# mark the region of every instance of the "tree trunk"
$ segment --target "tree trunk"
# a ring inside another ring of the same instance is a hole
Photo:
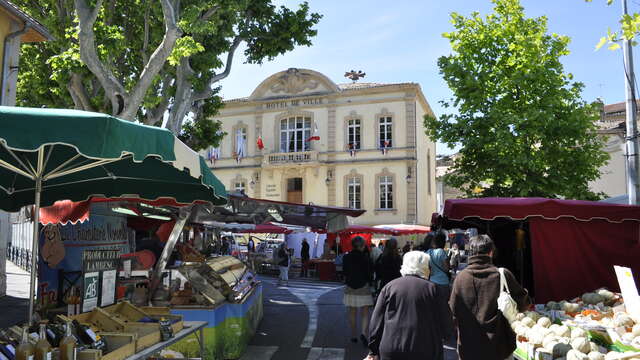
[[[193,94],[193,90],[190,78],[194,73],[189,64],[188,58],[182,58],[176,70],[176,91],[173,106],[169,114],[169,118],[166,127],[176,135],[181,131],[183,122],[191,107]]]

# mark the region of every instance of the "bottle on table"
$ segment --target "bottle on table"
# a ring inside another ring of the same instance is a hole
[[[103,353],[106,349],[106,343],[103,338],[98,335],[88,326],[80,323],[76,320],[73,320],[73,324],[76,328],[76,331],[80,341],[89,347],[98,350],[103,350]]]
[[[26,326],[23,330],[22,338],[20,343],[16,350],[16,360],[34,360],[35,350],[34,345],[29,342],[29,334],[28,329]]]
[[[47,340],[47,330],[45,324],[41,324],[40,326],[39,339],[35,346],[35,360],[52,360],[52,351],[50,343]]]
[[[71,323],[69,320],[66,324],[65,336],[61,339],[59,347],[59,360],[76,360],[77,343],[75,338],[72,334],[72,328]]]

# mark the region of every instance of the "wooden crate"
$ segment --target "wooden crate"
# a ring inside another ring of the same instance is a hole
[[[69,319],[76,320],[81,323],[86,324],[90,324],[102,332],[122,332],[125,327],[125,323],[119,319],[115,318],[109,313],[100,308],[94,308],[91,312],[73,316]]]
[[[101,350],[89,349],[81,351],[77,353],[77,360],[122,360],[135,354],[136,352],[135,341],[136,337],[134,334],[112,333],[99,333],[105,340],[107,344],[107,352],[103,355]]]
[[[146,317],[159,321],[163,317],[172,321],[172,329],[175,334],[184,328],[183,321],[183,316],[171,314],[169,307],[137,307],[127,302],[120,302],[120,303],[104,308],[103,309],[125,323],[137,322]]]
[[[150,315],[143,311],[139,308],[133,305],[129,301],[124,301],[119,303],[103,308],[103,310],[109,313],[113,316],[119,319],[125,323],[130,322],[136,322],[145,317]]]
[[[158,320],[163,317],[167,319],[172,320],[172,329],[174,334],[180,331],[184,328],[183,316],[181,315],[171,314],[170,308],[166,307],[142,307],[139,309],[147,314],[150,318]]]
[[[136,335],[136,353],[151,346],[161,341],[160,326],[156,323],[144,323],[130,322],[125,325],[124,333],[130,333]]]

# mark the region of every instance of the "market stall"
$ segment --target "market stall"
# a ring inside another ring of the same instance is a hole
[[[477,228],[479,232],[489,234],[494,240],[498,249],[496,261],[498,265],[510,268],[533,294],[538,302],[556,301],[573,298],[591,290],[603,287],[616,290],[618,286],[613,265],[627,266],[632,269],[638,282],[640,271],[640,245],[638,241],[640,234],[640,207],[597,202],[535,198],[480,198],[447,200],[442,216],[432,226],[448,229],[457,228]]]
[[[169,210],[149,204],[136,216],[171,220],[167,240],[162,251],[170,253],[183,228],[194,202],[201,201],[210,206],[226,204],[226,193],[222,185],[209,170],[204,160],[167,130],[137,124],[101,114],[67,110],[0,107],[0,180],[0,209],[14,212],[24,206],[33,205],[33,255],[30,306],[27,323],[16,331],[10,341],[20,340],[28,349],[33,342],[37,350],[51,354],[76,347],[82,351],[80,358],[121,360],[150,347],[167,345],[185,326],[182,318],[158,308],[138,309],[136,319],[129,318],[129,314],[107,313],[110,307],[122,308],[116,304],[120,253],[131,252],[133,233],[126,220],[105,214],[104,218],[79,222],[80,217],[69,221],[59,221],[40,227],[40,206],[48,206],[61,199],[83,200],[96,196],[119,197],[125,194],[129,197],[154,201],[163,198],[176,206]],[[40,324],[40,335],[32,319],[47,318],[50,322]],[[37,262],[38,266],[38,302],[35,298]],[[39,314],[32,311],[37,303]],[[148,282],[154,286],[154,276]]]
[[[78,244],[67,238],[71,234],[103,234],[106,230],[97,229],[101,223],[105,229],[126,229],[128,236],[125,240],[116,238],[83,245],[81,253],[86,254],[91,250],[91,258],[98,261],[90,270],[108,271],[97,267],[106,263],[106,255],[119,254],[112,262],[118,264],[115,301],[128,301],[149,311],[158,311],[146,308],[147,304],[161,308],[188,321],[203,321],[207,323],[203,330],[206,340],[203,346],[207,357],[230,359],[239,357],[256,329],[262,317],[262,289],[251,269],[238,259],[230,256],[220,256],[216,251],[208,251],[219,238],[222,229],[214,231],[199,224],[186,221],[177,238],[166,232],[165,228],[174,229],[175,217],[185,206],[164,201],[145,201],[133,199],[110,199],[96,198],[88,201],[71,204],[61,202],[50,208],[43,209],[43,218],[55,222],[66,220],[67,224],[63,226],[56,225],[63,238],[62,243],[72,248],[65,254],[70,263],[60,262],[61,267],[68,270],[86,262],[72,256],[79,251]],[[172,349],[188,356],[199,356],[200,345],[190,339],[171,345]],[[56,282],[57,272],[43,274],[44,289],[63,286],[62,292],[69,293],[68,286]],[[105,292],[98,290],[96,302],[99,308],[105,305]],[[87,247],[92,245],[110,248],[108,254],[100,256],[102,251]],[[176,238],[175,247],[167,251],[170,238]],[[80,307],[83,311],[87,300],[82,299]],[[104,280],[104,274],[100,273],[98,279]],[[160,282],[153,287],[154,278]],[[47,290],[54,299],[54,291]],[[48,264],[43,264],[43,268],[47,270]],[[208,209],[202,206],[195,206],[200,209]],[[123,247],[113,252],[116,246]],[[69,282],[66,275],[63,282]],[[98,288],[104,288],[104,282]]]

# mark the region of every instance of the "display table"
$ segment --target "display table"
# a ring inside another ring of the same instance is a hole
[[[316,273],[318,274],[319,280],[324,281],[330,281],[335,279],[336,275],[336,267],[334,261],[330,260],[311,260],[310,262],[315,265],[316,269]]]
[[[263,316],[263,308],[262,285],[258,284],[251,292],[242,303],[225,303],[210,307],[186,306],[176,306],[170,310],[173,314],[182,315],[185,321],[194,320],[205,320],[208,324],[204,330],[207,340],[205,348],[207,359],[239,359],[244,352],[254,334]],[[196,341],[187,341],[176,343],[171,349],[189,357],[197,357]]]
[[[205,321],[185,321],[183,330],[175,334],[172,338],[167,341],[158,343],[148,348],[147,348],[136,354],[125,359],[128,360],[141,360],[146,359],[166,348],[184,339],[190,335],[198,332],[197,338],[200,346],[200,355],[203,360],[205,355],[204,348],[204,338],[203,329],[209,324]]]

